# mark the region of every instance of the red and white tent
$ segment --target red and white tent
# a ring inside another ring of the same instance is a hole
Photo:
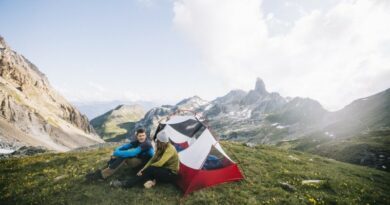
[[[194,191],[205,187],[209,187],[218,184],[231,181],[235,181],[243,179],[243,177],[236,163],[234,163],[224,151],[219,143],[207,127],[195,116],[183,116],[175,115],[169,117],[167,121],[163,123],[160,123],[154,135],[156,137],[159,132],[165,132],[170,139],[171,143],[175,146],[179,154],[180,166],[178,185],[184,192],[184,196]]]

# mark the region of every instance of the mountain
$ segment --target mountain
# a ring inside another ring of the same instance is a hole
[[[238,141],[249,141],[259,143],[274,144],[283,139],[292,139],[316,128],[321,120],[328,112],[317,101],[307,98],[301,98],[297,97],[292,99],[282,97],[279,93],[267,91],[265,84],[261,78],[257,78],[254,89],[247,92],[242,90],[232,90],[224,96],[217,98],[209,103],[197,96],[185,99],[173,106],[169,105],[154,108],[149,111],[142,120],[137,123],[135,127],[145,127],[150,132],[154,131],[159,121],[178,110],[190,110],[197,113],[200,117],[205,118],[210,126],[217,132],[221,134],[221,138]]]
[[[16,148],[24,145],[41,146],[51,150],[64,151],[74,148],[98,143],[102,141],[89,123],[87,117],[83,115],[63,97],[55,90],[51,86],[46,76],[33,64],[24,57],[18,54],[9,47],[1,36],[0,38],[0,141],[0,147],[11,147]]]
[[[295,97],[276,111],[269,115],[268,115],[266,119],[272,122],[275,122],[283,124],[287,124],[298,123],[307,124],[320,123],[326,114],[329,112],[325,110],[320,103],[312,99],[306,98]]]
[[[322,127],[297,139],[279,142],[278,146],[291,149],[309,152],[336,159],[342,161],[371,167],[388,171],[390,167],[390,88],[377,94],[356,100],[342,109],[336,112],[330,113],[326,116]]]
[[[196,191],[183,198],[181,191],[173,185],[157,183],[156,187],[147,190],[140,186],[129,189],[112,188],[108,185],[110,180],[130,178],[134,172],[125,168],[109,180],[90,183],[84,182],[84,175],[93,168],[103,167],[112,152],[113,147],[55,154],[49,153],[23,158],[0,160],[0,201],[4,204],[390,204],[390,173],[369,168],[340,162],[330,159],[296,151],[278,149],[272,146],[260,145],[253,147],[247,147],[240,143],[228,142],[220,142],[226,152],[238,165],[245,177],[243,181],[226,183]]]
[[[163,120],[168,116],[180,110],[189,110],[193,112],[202,111],[200,110],[209,105],[209,102],[200,98],[199,96],[195,96],[184,99],[175,105],[163,105],[159,107],[152,108],[152,109],[148,111],[142,119],[136,123],[135,127],[132,133],[135,133],[135,129],[142,127],[146,129],[149,135],[153,134],[153,131],[157,128],[159,121]]]
[[[387,148],[389,144],[390,116],[390,88],[384,91],[368,97],[356,100],[339,111],[332,112],[325,110],[318,101],[309,98],[295,97],[282,97],[279,93],[267,91],[265,84],[262,79],[257,78],[254,89],[247,92],[242,90],[233,90],[228,93],[209,102],[202,99],[198,96],[187,98],[174,105],[165,105],[150,109],[141,120],[133,123],[133,130],[129,133],[133,133],[137,127],[145,127],[152,137],[159,122],[179,110],[190,110],[207,123],[213,130],[220,135],[221,139],[235,141],[277,145],[285,148],[306,151],[347,162],[363,165],[385,170],[389,170],[390,152]],[[100,129],[97,125],[96,129]]]
[[[220,118],[226,118],[226,117],[234,119],[256,119],[263,118],[265,113],[272,112],[280,107],[286,103],[286,100],[277,93],[270,93],[266,90],[265,85],[262,79],[257,78],[256,82],[255,89],[251,90],[247,92],[240,90],[234,90],[228,93],[227,95],[217,98],[211,102],[210,108],[205,110],[205,116],[215,119]]]
[[[133,130],[135,123],[141,119],[145,114],[142,106],[137,104],[133,105],[119,105],[114,109],[107,112],[102,115],[95,118],[91,120],[91,124],[95,129],[98,134],[106,141],[118,141],[122,139],[125,139],[129,132]]]
[[[268,92],[262,79],[257,78],[254,89],[247,92],[242,90],[233,90],[223,96],[209,102],[202,100],[197,96],[186,99],[173,106],[167,105],[151,109],[142,120],[136,123],[135,127],[146,127],[152,136],[160,120],[164,120],[167,116],[175,112],[179,109],[192,110],[220,135],[222,139],[228,140],[261,144],[271,144],[286,148],[309,152],[343,161],[372,167],[388,171],[390,164],[390,152],[388,148],[390,144],[390,88],[384,91],[368,97],[356,100],[339,111],[332,112],[325,110],[319,102],[309,98],[293,97],[283,97],[275,92]]]
[[[366,131],[381,129],[390,127],[390,88],[385,90],[374,95],[370,96],[360,99],[354,101],[340,110],[331,114],[328,118],[327,123],[324,130],[331,132],[335,135],[344,137],[352,136],[361,132]]]
[[[129,101],[113,100],[115,101],[100,102],[102,101],[81,102],[72,102],[78,109],[81,113],[85,114],[89,119],[93,119],[114,108],[120,105],[131,105],[135,104],[139,105],[143,107],[143,110],[149,110],[154,107],[158,106],[158,104],[154,102],[146,101]]]
[[[202,99],[198,96],[192,96],[194,97],[187,98],[183,100],[176,104],[176,109],[187,110],[195,111],[199,108],[203,106],[208,104],[208,101]]]

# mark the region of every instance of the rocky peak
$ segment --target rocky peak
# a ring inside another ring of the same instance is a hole
[[[265,86],[265,85],[262,79],[258,77],[256,80],[255,91],[262,94],[266,94],[267,92]]]
[[[204,100],[198,96],[192,96],[194,97],[187,98],[183,100],[176,104],[177,108],[181,109],[185,109],[192,110],[196,109],[203,105],[208,104],[208,101]]]
[[[17,53],[10,48],[2,37],[0,37],[0,116],[4,119],[7,126],[14,127],[21,134],[4,134],[3,137],[16,138],[19,136],[18,140],[23,141],[32,145],[41,145],[50,149],[61,150],[67,150],[70,148],[101,142],[89,122],[87,118],[83,115],[51,86],[46,76],[33,64],[23,56]]]
[[[216,98],[213,102],[215,104],[229,104],[234,103],[238,104],[242,98],[244,98],[247,94],[245,91],[241,90],[231,90],[229,93],[221,97]]]
[[[143,107],[141,105],[135,104],[128,105],[126,104],[121,104],[123,105],[119,105],[113,110],[143,110]]]
[[[3,37],[1,35],[0,38],[0,49],[4,49],[8,46],[7,45]]]

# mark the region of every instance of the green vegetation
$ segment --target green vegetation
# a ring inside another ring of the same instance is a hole
[[[290,149],[307,152],[335,159],[340,161],[362,165],[384,170],[389,171],[390,165],[390,129],[385,129],[381,130],[377,130],[363,133],[351,137],[345,138],[334,137],[334,138],[327,136],[323,133],[317,132],[305,137],[296,140],[280,142],[276,145],[285,149]]]
[[[160,184],[149,190],[138,187],[127,189],[110,188],[108,181],[89,183],[84,182],[84,176],[91,168],[104,166],[113,148],[107,148],[82,152],[75,152],[54,154],[50,153],[29,157],[0,160],[0,204],[147,204],[287,204],[390,204],[390,173],[365,167],[348,164],[296,151],[284,150],[269,146],[261,146],[250,148],[238,143],[222,142],[223,146],[230,157],[238,163],[246,178],[239,182],[227,183],[195,192],[184,198],[180,190],[172,185]],[[125,178],[130,177],[130,170],[125,169],[112,178]],[[302,180],[323,180],[318,184],[302,184]],[[294,191],[286,189],[280,184],[284,182],[295,187]]]
[[[122,139],[126,138],[126,134],[128,134],[133,128],[134,130],[135,122],[122,123],[118,124],[115,122],[106,122],[108,123],[104,123],[101,127],[97,127],[96,130],[99,135],[102,136],[103,139],[107,141],[114,141],[117,139]]]
[[[128,137],[129,133],[134,129],[135,123],[141,119],[145,114],[142,107],[138,105],[121,105],[116,108],[106,113],[91,120],[91,124],[99,135],[106,141],[119,141],[127,137]]]

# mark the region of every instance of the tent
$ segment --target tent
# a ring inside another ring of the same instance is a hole
[[[180,167],[178,185],[186,195],[196,190],[226,182],[241,180],[243,177],[236,163],[234,163],[224,151],[218,141],[210,131],[208,127],[195,116],[188,115],[184,116],[176,115],[172,115],[163,123],[160,122],[154,135],[154,140],[159,132],[165,132],[170,139],[171,143],[174,145],[178,152],[180,163]]]

